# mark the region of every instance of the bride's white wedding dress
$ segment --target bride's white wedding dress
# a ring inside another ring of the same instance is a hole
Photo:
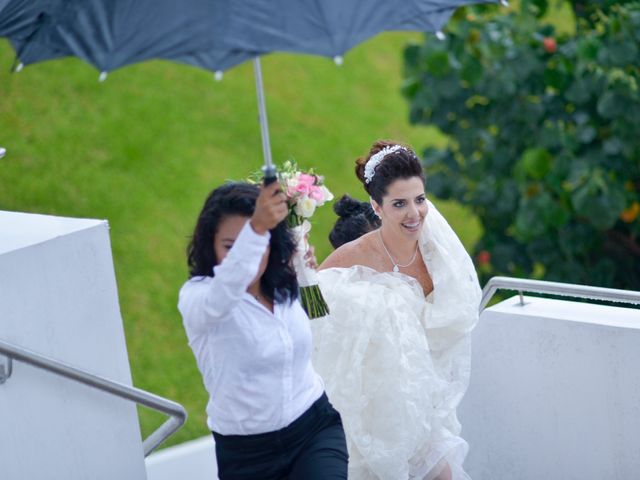
[[[456,409],[468,385],[470,365],[470,332],[477,321],[481,293],[473,264],[456,235],[433,205],[429,203],[429,209],[419,243],[420,251],[432,277],[434,290],[426,299],[420,285],[415,279],[401,273],[380,273],[364,266],[327,269],[319,272],[321,290],[330,308],[330,315],[310,322],[314,336],[313,364],[324,379],[329,398],[342,415],[350,452],[349,479],[433,479],[448,463],[454,480],[469,478],[461,467],[468,448],[466,442],[459,436],[461,428],[456,416]]]

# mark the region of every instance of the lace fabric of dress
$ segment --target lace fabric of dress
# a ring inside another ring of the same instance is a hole
[[[448,464],[454,480],[469,479],[462,467],[468,446],[460,436],[461,427],[456,416],[456,409],[468,385],[470,365],[470,333],[477,321],[481,293],[473,264],[456,235],[433,205],[429,204],[429,210],[420,239],[420,251],[432,277],[435,290],[425,299],[422,288],[416,280],[401,273],[381,273],[364,266],[327,269],[319,272],[320,287],[330,309],[330,315],[311,322],[314,339],[313,364],[324,380],[329,397],[343,417],[350,455],[349,477],[356,480],[373,479],[434,479]]]

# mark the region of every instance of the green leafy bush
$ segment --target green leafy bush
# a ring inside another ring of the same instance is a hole
[[[501,274],[640,290],[640,77],[640,4],[610,5],[606,11],[589,11],[587,20],[579,20],[576,35],[558,36],[551,25],[544,24],[537,18],[547,3],[525,4],[519,12],[486,17],[465,14],[452,24],[444,42],[428,37],[423,45],[409,46],[405,51],[404,93],[410,104],[411,123],[435,125],[451,139],[445,149],[427,149],[424,154],[429,190],[441,199],[454,198],[477,213],[485,231],[475,247],[476,262],[483,277]]]

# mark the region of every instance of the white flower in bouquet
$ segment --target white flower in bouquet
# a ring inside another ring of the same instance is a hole
[[[324,196],[324,202],[331,201],[334,199],[334,195],[330,192],[326,186],[323,185],[319,187],[321,189]]]
[[[310,218],[315,211],[317,204],[315,200],[307,196],[302,196],[304,197],[299,198],[295,206],[295,213],[299,216],[305,218]]]

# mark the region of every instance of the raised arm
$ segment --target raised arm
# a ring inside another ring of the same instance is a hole
[[[185,326],[192,330],[200,330],[208,327],[225,316],[240,302],[248,287],[256,280],[262,259],[267,251],[270,237],[269,230],[285,219],[288,212],[285,198],[276,182],[263,188],[256,202],[254,214],[244,225],[223,261],[213,268],[213,278],[204,280],[192,279],[184,285],[180,292],[178,307],[183,317]]]
[[[229,313],[242,298],[247,289],[256,277],[262,257],[266,251],[270,236],[268,232],[261,235],[254,231],[248,218],[246,223],[240,232],[228,254],[220,264],[213,268],[214,277],[209,280],[203,279],[193,279],[185,284],[180,292],[178,306],[187,327],[194,330],[199,330],[220,319]]]

